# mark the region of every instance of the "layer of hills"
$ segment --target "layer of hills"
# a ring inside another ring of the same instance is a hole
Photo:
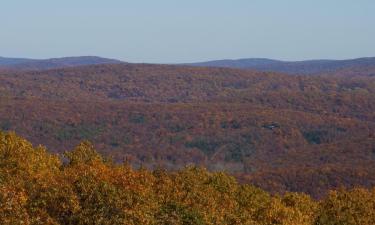
[[[59,68],[79,66],[88,65],[109,64],[113,64],[124,63],[118,60],[104,58],[93,56],[80,56],[78,57],[65,57],[61,58],[41,59],[16,58],[10,58],[0,57],[0,69],[15,70],[41,70]]]
[[[203,62],[187,64],[192,66],[215,67],[235,68],[244,69],[251,69],[260,71],[271,72],[276,72],[292,74],[307,75],[315,75],[335,73],[342,70],[355,69],[360,70],[364,68],[372,68],[372,71],[374,71],[375,65],[375,57],[369,57],[367,58],[362,58],[343,60],[318,60],[296,61],[284,61],[260,58],[255,58],[232,60],[220,60]],[[373,72],[369,75],[375,75]]]
[[[347,69],[351,76],[295,76],[278,73],[253,71],[240,69],[141,64],[103,64],[45,70],[13,70],[0,72],[0,129],[13,130],[35,143],[46,145],[51,151],[59,153],[72,148],[84,139],[90,140],[100,152],[118,162],[126,160],[136,166],[156,167],[160,166],[175,170],[187,164],[201,165],[215,171],[225,170],[233,174],[242,182],[254,184],[272,192],[303,191],[318,197],[323,195],[327,190],[345,186],[349,187],[360,186],[370,187],[375,185],[375,100],[375,79],[366,72],[357,76],[360,72]]]
[[[315,75],[338,76],[356,76],[360,75],[371,76],[375,76],[375,57],[369,57],[365,58],[361,58],[344,60],[317,60],[295,61],[285,61],[262,58],[255,58],[232,60],[221,60],[184,64],[188,66],[209,67],[216,67],[240,69],[248,69],[266,72],[274,72],[297,75]],[[78,57],[70,57],[46,59],[9,58],[0,57],[0,70],[42,70],[89,65],[110,64],[120,64],[125,62],[118,60],[92,56],[80,56]]]

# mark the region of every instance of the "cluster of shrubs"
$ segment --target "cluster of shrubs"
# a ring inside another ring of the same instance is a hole
[[[212,173],[203,168],[189,167],[176,171],[133,169],[126,163],[120,165],[101,158],[89,142],[83,142],[73,150],[61,156],[50,154],[43,146],[33,147],[30,143],[13,133],[0,133],[0,224],[139,224],[188,225],[199,224],[223,224],[266,225],[270,224],[301,225],[334,225],[345,224],[366,225],[375,224],[375,190],[360,189],[331,191],[324,199],[316,200],[305,194],[299,193],[286,193],[282,195],[273,195],[253,186],[239,183],[232,177],[224,173]]]

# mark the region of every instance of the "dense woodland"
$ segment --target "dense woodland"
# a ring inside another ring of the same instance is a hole
[[[21,224],[126,224],[201,225],[205,224],[278,225],[368,225],[375,224],[375,189],[370,190],[359,188],[348,190],[342,189],[329,192],[326,197],[318,201],[305,194],[288,192],[282,195],[272,195],[252,185],[238,183],[235,178],[221,172],[209,172],[204,168],[189,166],[176,171],[168,171],[159,167],[151,171],[144,168],[134,169],[126,162],[121,164],[113,163],[110,159],[101,157],[90,143],[86,141],[79,144],[72,150],[60,155],[51,154],[42,146],[33,147],[31,143],[12,133],[0,133],[0,224],[8,225]]]
[[[101,154],[117,163],[127,162],[135,168],[165,168],[171,171],[178,170],[192,164],[205,167],[210,171],[225,171],[235,176],[240,183],[250,183],[271,193],[304,192],[316,198],[324,197],[328,190],[360,186],[369,188],[375,185],[375,80],[369,67],[361,72],[346,69],[345,73],[327,74],[312,77],[219,68],[199,68],[182,66],[136,64],[100,65],[38,71],[0,71],[0,130],[15,131],[35,144],[44,144],[52,153],[60,153],[73,148],[84,140],[89,140]]]

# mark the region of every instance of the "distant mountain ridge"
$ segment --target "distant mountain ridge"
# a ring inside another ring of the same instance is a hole
[[[257,58],[239,59],[235,60],[229,59],[193,63],[179,64],[181,65],[197,67],[214,67],[223,68],[248,69],[263,72],[274,72],[295,75],[312,75],[335,76],[343,76],[347,77],[360,76],[374,76],[375,64],[375,57],[369,57],[363,58],[341,60],[329,60],[323,59],[299,61],[284,61],[265,58]],[[95,56],[79,56],[75,57],[68,57],[44,59],[10,58],[0,57],[0,70],[42,70],[55,69],[71,67],[97,65],[104,64],[121,64],[126,62],[115,59],[104,58]]]
[[[33,61],[33,59],[21,58],[12,58],[0,57],[0,66],[6,66],[13,65],[17,64],[26,63]]]
[[[365,58],[361,58],[344,60],[317,60],[295,61],[286,61],[276,60],[264,58],[253,58],[233,60],[219,60],[203,62],[184,64],[185,65],[205,67],[220,67],[231,68],[246,69],[250,69],[267,72],[278,72],[292,74],[311,75],[315,75],[325,73],[331,73],[339,70],[351,68],[364,67],[368,67],[375,66],[375,57],[369,57]]]
[[[10,58],[0,57],[0,68],[6,69],[27,70],[34,70],[54,69],[59,68],[80,66],[89,65],[109,64],[113,64],[126,63],[119,60],[113,59],[104,58],[95,56],[79,56],[75,57],[64,57],[60,58],[40,59],[15,58]]]

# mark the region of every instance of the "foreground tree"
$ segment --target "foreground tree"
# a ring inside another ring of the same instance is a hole
[[[30,143],[14,134],[0,132],[0,224],[24,224],[28,225],[41,224],[98,224],[193,225],[220,225],[335,225],[347,224],[366,225],[375,224],[375,190],[360,189],[332,191],[327,197],[318,202],[312,199],[308,195],[297,193],[287,193],[281,196],[274,196],[254,186],[239,183],[232,177],[224,173],[212,173],[205,169],[192,166],[176,171],[167,171],[161,168],[151,171],[144,169],[134,170],[127,164],[122,165],[114,164],[100,156],[89,142],[83,142],[72,151],[65,154],[64,158],[49,154],[44,147],[33,147]]]

